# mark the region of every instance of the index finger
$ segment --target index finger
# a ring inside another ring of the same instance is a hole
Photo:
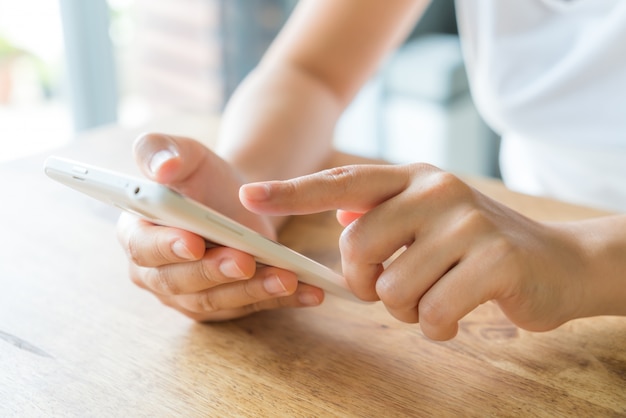
[[[334,168],[309,175],[283,181],[274,181],[246,184],[240,188],[239,196],[241,201],[246,208],[256,213],[272,215],[291,215],[306,214],[338,209],[361,213],[365,212],[405,190],[409,186],[411,175],[409,167],[405,166],[373,165],[354,165]]]

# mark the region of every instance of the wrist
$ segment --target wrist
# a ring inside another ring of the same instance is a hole
[[[626,216],[611,216],[578,222],[572,229],[577,241],[580,245],[584,268],[582,272],[583,298],[577,317],[587,317],[603,315],[626,315]]]

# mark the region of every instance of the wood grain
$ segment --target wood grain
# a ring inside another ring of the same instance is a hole
[[[549,333],[530,333],[515,328],[492,303],[484,305],[463,319],[458,337],[447,343],[434,343],[423,336],[418,326],[396,322],[380,304],[362,305],[328,297],[322,307],[263,313],[235,321],[208,325],[197,324],[160,305],[153,297],[133,286],[126,277],[126,260],[115,239],[116,212],[47,179],[41,169],[45,155],[0,165],[0,180],[3,192],[0,218],[0,416],[242,416],[336,417],[477,416],[626,416],[626,319],[612,316],[573,321]],[[337,238],[340,231],[331,213],[298,218],[286,226],[281,241],[332,267],[338,268]],[[497,182],[473,178],[473,186],[535,218],[558,220],[602,216],[602,212],[509,192]],[[132,170],[129,149],[135,133],[112,128],[58,153],[100,163],[108,162]],[[210,137],[213,126],[197,130]]]

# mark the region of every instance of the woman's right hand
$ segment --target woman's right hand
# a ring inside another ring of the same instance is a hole
[[[235,249],[224,247],[205,249],[205,239],[187,231],[156,225],[125,212],[120,217],[117,228],[118,238],[130,261],[130,277],[135,284],[152,293],[163,303],[198,321],[217,321],[237,318],[257,311],[287,307],[318,306],[324,298],[323,290],[298,282],[296,274],[274,267],[257,267],[253,257]],[[238,190],[244,181],[231,165],[200,143],[191,139],[158,134],[144,134],[134,144],[134,156],[139,168],[147,178],[168,186],[184,195],[204,204],[273,239],[277,233],[268,218],[250,213],[239,203]]]

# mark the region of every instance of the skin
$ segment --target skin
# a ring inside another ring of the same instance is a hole
[[[240,189],[240,197],[245,206],[257,213],[277,215],[310,213],[338,208],[338,219],[345,227],[340,242],[344,276],[355,294],[365,300],[381,300],[393,316],[404,322],[419,322],[425,335],[436,340],[446,340],[456,336],[459,320],[481,304],[493,299],[515,324],[531,331],[546,331],[557,327],[570,319],[603,314],[626,315],[626,274],[624,231],[626,216],[616,216],[581,222],[563,223],[542,223],[531,220],[478,192],[453,175],[425,164],[398,166],[362,165],[340,167],[288,181],[247,184]],[[383,269],[383,264],[397,251],[404,248],[403,252]]]
[[[138,165],[147,177],[172,187],[197,200],[272,238],[287,216],[338,208],[338,220],[346,227],[340,243],[344,273],[354,294],[366,300],[381,300],[392,315],[404,322],[419,322],[425,335],[438,341],[455,336],[459,320],[479,304],[495,300],[509,318],[522,328],[538,331],[549,330],[573,318],[605,314],[626,315],[626,217],[618,216],[574,223],[552,224],[535,222],[477,192],[456,177],[425,164],[389,166],[338,153],[332,149],[332,133],[337,120],[364,82],[373,74],[384,57],[406,37],[428,2],[411,0],[303,0],[258,67],[243,82],[225,109],[217,148],[213,152],[192,139],[153,134],[144,135],[135,142],[134,153]],[[324,291],[298,282],[293,273],[271,267],[257,268],[251,256],[229,248],[205,249],[204,240],[188,232],[154,225],[124,214],[118,224],[118,239],[128,255],[131,279],[167,305],[200,322],[233,319],[259,310],[320,305]],[[383,269],[383,262],[403,247],[405,251]]]

